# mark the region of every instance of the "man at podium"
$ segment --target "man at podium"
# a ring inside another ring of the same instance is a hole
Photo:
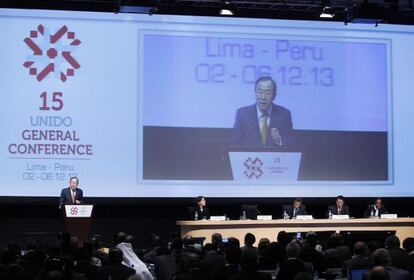
[[[78,187],[79,181],[78,177],[71,177],[69,181],[69,187],[62,189],[60,197],[59,208],[60,210],[64,204],[81,204],[83,199],[83,191],[79,188]]]
[[[283,107],[273,103],[276,97],[277,89],[276,82],[270,77],[260,77],[255,84],[255,95],[256,103],[252,105],[240,108],[237,111],[234,126],[232,131],[231,146],[236,147],[256,148],[284,146],[288,142],[288,138],[292,128],[292,123],[290,111]]]

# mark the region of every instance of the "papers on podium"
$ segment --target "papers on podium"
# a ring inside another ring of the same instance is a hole
[[[255,182],[296,181],[298,180],[298,174],[301,157],[301,153],[297,152],[285,152],[263,151],[254,152],[236,151],[230,151],[229,156],[234,180]]]

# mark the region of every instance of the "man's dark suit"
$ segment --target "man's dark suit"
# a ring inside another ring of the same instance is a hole
[[[72,204],[72,197],[70,187],[69,187],[62,189],[60,197],[60,205],[68,204]],[[76,191],[75,200],[82,202],[83,198],[83,192],[80,188],[76,188]]]
[[[234,126],[232,131],[231,146],[234,147],[249,147],[254,148],[263,147],[260,131],[259,117],[257,113],[257,104],[248,106],[237,109],[237,111]],[[281,136],[282,144],[284,146],[288,143],[292,128],[292,123],[290,111],[283,107],[273,104],[272,105],[271,114],[267,136],[266,147],[278,146],[278,144],[273,141],[271,134],[272,128],[277,128]]]
[[[409,272],[405,270],[397,268],[398,267],[392,266],[385,266],[385,269],[388,271],[389,277],[390,280],[410,280],[412,279]]]
[[[307,215],[307,211],[305,206],[303,205],[300,206],[296,211],[296,213],[294,213],[294,209],[293,205],[286,205],[284,206],[283,207],[283,211],[284,213],[285,210],[289,217],[289,218],[293,218],[297,216],[298,215]],[[282,217],[283,215],[283,213],[282,212]]]
[[[339,246],[327,249],[322,252],[325,258],[326,262],[326,268],[341,268],[344,262],[347,260],[351,259],[352,255],[350,249],[345,245],[341,245]]]
[[[389,248],[388,251],[390,255],[392,265],[395,267],[406,270],[412,272],[414,269],[412,266],[412,263],[410,258],[406,251],[400,248]]]
[[[371,213],[371,209],[373,212],[375,216],[375,205],[369,205],[366,210],[364,214],[364,217],[370,217]],[[380,217],[383,214],[388,214],[388,212],[386,208],[384,207],[386,206],[382,206],[382,207],[378,209],[379,215]]]
[[[158,280],[170,280],[177,271],[177,266],[176,257],[175,255],[167,254],[162,254],[164,255],[156,256],[154,259],[155,268],[156,276]]]
[[[328,214],[330,210],[333,215],[350,215],[349,208],[347,205],[343,205],[343,206],[340,212],[339,211],[339,210],[336,205],[332,205],[328,207]]]
[[[135,274],[135,270],[131,268],[124,265],[111,265],[109,266],[103,267],[99,269],[95,279],[102,280],[100,279],[105,280],[109,279],[116,280],[122,280],[127,279],[131,276]]]
[[[213,279],[216,273],[216,272],[225,266],[225,260],[224,256],[215,251],[211,252],[211,251],[206,253],[206,257],[200,262],[200,266],[208,273],[210,277],[208,278]]]

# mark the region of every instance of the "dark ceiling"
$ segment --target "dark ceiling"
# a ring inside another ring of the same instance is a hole
[[[141,1],[125,0],[57,0],[53,1],[43,0],[0,0],[0,6],[10,8],[50,9],[65,10],[144,13],[155,14],[194,15],[209,16],[219,16],[222,9],[230,10],[236,17],[289,19],[318,20],[324,20],[350,22],[356,21],[361,22],[387,23],[394,24],[414,24],[413,0],[307,0],[145,0]],[[322,11],[327,14],[332,14],[332,18],[320,18]]]

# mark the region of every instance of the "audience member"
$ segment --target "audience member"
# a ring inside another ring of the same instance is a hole
[[[114,248],[109,251],[108,257],[109,265],[98,269],[97,276],[97,280],[105,280],[109,279],[116,280],[123,280],[135,274],[135,270],[123,264],[122,265],[123,259],[123,254],[121,250],[117,248]]]
[[[146,266],[138,257],[135,253],[134,251],[131,243],[123,242],[116,244],[116,248],[120,249],[121,250],[123,254],[123,258],[122,263],[127,266],[134,269],[141,280],[153,280],[153,278],[151,274]],[[117,239],[116,241],[119,241],[124,240],[125,242],[125,238],[121,239]]]
[[[162,252],[163,247],[162,246],[162,240],[160,236],[156,234],[152,234],[150,238],[150,245],[151,247],[146,251],[144,255],[144,259],[146,262],[153,263],[156,256],[160,255]]]
[[[385,250],[378,241],[360,242],[353,243],[353,257],[339,234],[334,234],[330,237],[328,248],[321,253],[317,248],[324,244],[315,232],[308,232],[304,240],[290,239],[292,236],[283,231],[278,234],[278,243],[262,237],[255,248],[256,238],[252,233],[246,234],[242,249],[239,240],[232,237],[224,238],[218,233],[212,234],[212,243],[206,243],[203,248],[190,236],[181,237],[177,234],[171,236],[170,242],[163,242],[156,233],[151,236],[149,249],[145,252],[135,245],[135,237],[122,232],[114,234],[114,248],[108,249],[99,235],[95,235],[90,242],[80,243],[77,237],[62,234],[59,245],[43,247],[38,244],[29,245],[25,251],[17,245],[11,245],[8,249],[0,250],[0,279],[27,280],[31,279],[38,280],[50,279],[81,280],[125,279],[132,280],[176,280],[228,280],[261,279],[268,280],[274,277],[280,280],[309,280],[316,276],[327,279],[331,276],[326,268],[341,268],[345,277],[350,270],[371,268],[364,279],[412,280],[410,273],[413,267],[414,247],[414,238],[408,238],[403,241],[403,249],[400,248],[400,240],[395,236],[391,236],[386,239]],[[378,236],[372,236],[378,240]]]
[[[217,250],[217,244],[207,243],[204,247],[204,255],[205,255],[204,259],[200,261],[200,266],[206,271],[209,276],[210,277],[208,278],[213,280],[216,273],[219,270],[225,265],[225,260],[224,256],[220,254]]]
[[[231,279],[238,280],[271,280],[272,278],[270,274],[269,273],[259,272],[257,271],[258,263],[258,257],[257,253],[253,250],[247,250],[243,252],[242,251],[241,260],[241,271],[240,271]]]
[[[344,261],[350,259],[352,255],[350,250],[344,243],[343,239],[341,235],[337,233],[335,233],[330,236],[329,244],[329,248],[327,250],[323,251],[323,254],[326,260],[326,267],[329,268],[341,268]]]
[[[316,250],[316,246],[318,245],[318,238],[315,232],[308,232],[306,235],[303,246],[301,250],[300,257],[303,261],[310,263],[313,267],[315,271],[317,271],[319,275],[323,275],[322,274],[325,270],[325,260],[324,255],[320,252]]]
[[[368,273],[368,280],[389,280],[390,278],[388,271],[382,266],[375,266],[377,267],[373,267]]]
[[[241,246],[242,258],[244,254],[255,254],[257,257],[258,253],[258,248],[254,246],[254,244],[256,241],[256,240],[255,236],[251,233],[247,233],[245,236],[244,241],[244,245],[242,248]]]
[[[343,276],[347,276],[348,271],[351,269],[368,269],[369,267],[369,259],[367,256],[368,250],[364,242],[355,242],[353,250],[354,254],[352,258],[343,262],[342,271]]]
[[[184,264],[185,264],[182,271],[176,275],[176,280],[207,280],[209,279],[208,274],[205,270],[201,268],[200,263],[200,257],[197,253],[192,252],[185,255],[184,256]]]
[[[410,274],[408,271],[398,268],[393,265],[392,264],[391,257],[387,249],[378,249],[371,255],[372,261],[373,266],[383,266],[387,271],[391,280],[410,280],[411,278]]]
[[[301,272],[307,272],[312,273],[312,266],[308,263],[300,259],[301,253],[301,248],[298,242],[293,241],[286,246],[286,256],[284,260],[280,264],[280,270],[277,276],[277,280],[290,280],[294,279],[297,274]]]
[[[410,267],[414,268],[414,237],[407,237],[403,242],[403,247],[406,251],[409,257],[410,261]]]
[[[409,271],[413,271],[414,267],[412,267],[411,261],[409,256],[408,255],[408,254],[404,249],[400,248],[400,241],[398,237],[394,235],[390,236],[386,239],[386,248],[388,251],[391,258],[391,262],[393,266]]]
[[[216,244],[218,251],[221,252],[223,248],[222,247],[223,243],[222,245],[222,239],[223,241],[222,235],[219,233],[216,233],[212,234],[211,238],[211,242],[212,244]]]
[[[225,260],[225,265],[218,270],[215,275],[213,279],[218,280],[229,280],[235,275],[240,272],[239,265],[240,265],[241,257],[241,251],[239,247],[237,246],[229,246],[224,249]]]
[[[183,243],[181,238],[174,238],[170,245],[170,250],[165,250],[165,252],[159,256],[156,256],[154,260],[155,270],[157,280],[169,280],[177,273],[178,269],[178,264],[182,263],[182,257]]]

